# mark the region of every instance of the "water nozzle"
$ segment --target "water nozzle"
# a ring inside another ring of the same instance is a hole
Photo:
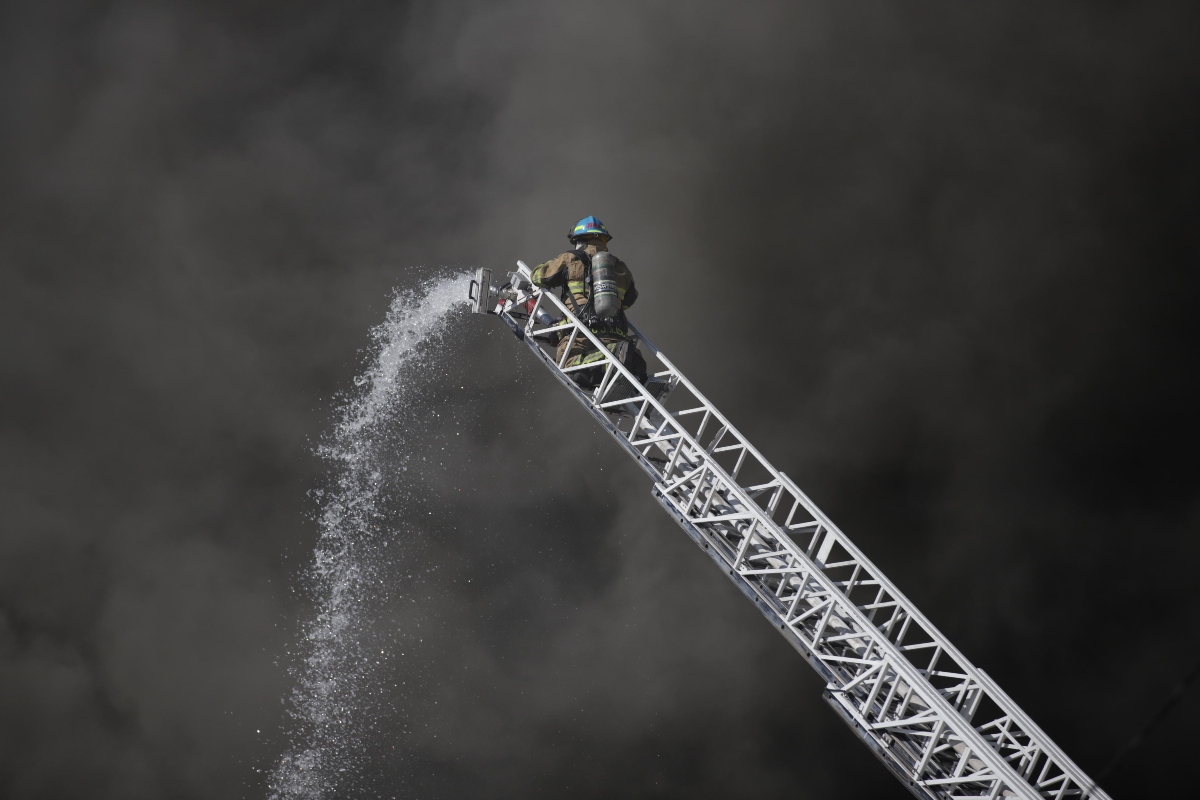
[[[519,309],[535,317],[538,322],[544,325],[554,324],[558,318],[551,308],[548,312],[546,305],[537,303],[537,287],[532,283],[530,269],[522,262],[518,262],[519,269],[509,274],[509,282],[500,287],[493,286],[492,270],[485,268],[479,268],[470,283],[468,296],[472,312],[498,314]]]
[[[495,302],[501,291],[491,285],[492,277],[492,271],[487,268],[478,268],[475,277],[469,282],[468,297],[473,313],[494,313]]]

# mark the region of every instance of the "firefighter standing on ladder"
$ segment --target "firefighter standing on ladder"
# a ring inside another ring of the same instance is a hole
[[[645,384],[647,365],[636,346],[636,338],[630,331],[623,311],[636,301],[637,292],[632,275],[625,263],[608,252],[607,243],[612,238],[601,221],[590,215],[576,223],[567,237],[575,249],[537,266],[532,273],[532,282],[543,289],[564,288],[564,302],[630,372]],[[557,353],[559,362],[566,368],[601,360],[602,356],[584,335],[575,336],[569,356],[563,364],[563,355],[571,337],[562,336]],[[582,388],[595,388],[602,378],[603,370],[598,367],[570,374]]]

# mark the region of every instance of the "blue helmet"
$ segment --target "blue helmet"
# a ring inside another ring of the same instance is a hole
[[[606,241],[613,238],[603,223],[593,216],[589,216],[582,219],[574,225],[567,238],[573,242],[578,238],[586,236],[599,235],[605,237]]]

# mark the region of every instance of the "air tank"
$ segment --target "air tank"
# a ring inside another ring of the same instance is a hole
[[[601,319],[612,319],[621,311],[621,302],[617,290],[617,267],[619,260],[608,251],[600,251],[591,257],[592,303],[596,316]]]

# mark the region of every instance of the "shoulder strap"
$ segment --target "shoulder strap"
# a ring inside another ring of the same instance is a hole
[[[590,291],[588,292],[589,298],[588,303],[582,308],[579,307],[574,298],[574,294],[571,290],[569,285],[564,286],[564,295],[574,314],[579,318],[587,310],[590,305]],[[586,281],[590,286],[591,261],[589,256],[585,249],[568,251],[568,253],[577,257],[583,262],[587,271]]]

